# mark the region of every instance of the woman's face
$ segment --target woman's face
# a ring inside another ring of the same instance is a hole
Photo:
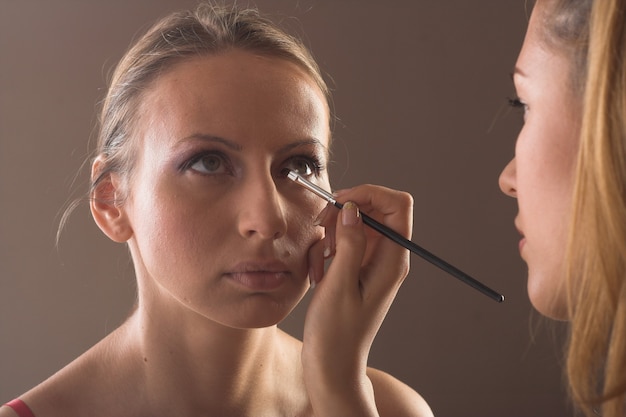
[[[214,56],[192,58],[178,64],[158,78],[145,94],[140,108],[137,128],[138,152],[129,186],[129,196],[123,207],[134,233],[129,243],[138,277],[141,296],[161,311],[192,311],[227,326],[243,328],[273,325],[283,319],[299,301],[309,286],[307,253],[310,247],[323,237],[323,229],[313,226],[314,219],[325,205],[324,201],[291,182],[283,173],[284,168],[296,169],[323,187],[329,188],[326,168],[329,142],[329,113],[324,96],[313,80],[299,67],[285,60],[235,50]]]
[[[520,105],[524,107],[524,125],[517,139],[514,158],[505,168],[500,177],[500,186],[503,192],[517,199],[519,211],[514,223],[522,236],[519,245],[519,250],[528,267],[528,291],[531,302],[540,313],[553,318],[566,319],[566,312],[564,288],[564,258],[576,160],[581,117],[581,101],[574,95],[570,82],[570,64],[565,54],[561,54],[545,44],[541,34],[542,6],[540,1],[533,11],[524,43],[517,61],[513,78]]]

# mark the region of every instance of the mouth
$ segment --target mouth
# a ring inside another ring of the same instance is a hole
[[[270,291],[275,290],[283,285],[292,275],[287,266],[280,262],[248,262],[240,263],[224,274],[229,279],[241,286],[254,291]]]
[[[526,244],[526,238],[521,228],[518,223],[519,223],[516,218],[515,225],[516,229],[519,234],[521,237],[518,244],[518,248],[521,256],[523,248]]]

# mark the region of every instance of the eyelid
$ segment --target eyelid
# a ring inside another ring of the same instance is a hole
[[[524,105],[520,99],[518,98],[520,97],[514,96],[516,97],[511,97],[507,98],[508,104],[512,107],[523,107]]]
[[[321,158],[318,154],[314,153],[309,153],[305,154],[299,153],[301,154],[292,155],[288,157],[285,161],[283,165],[286,165],[295,160],[299,159],[305,161],[309,164],[314,176],[319,176],[321,172],[325,170],[326,167],[325,160]],[[281,169],[281,173],[284,171]]]
[[[186,158],[184,162],[180,165],[179,170],[182,172],[192,170],[196,173],[206,175],[211,175],[197,170],[192,169],[192,166],[198,162],[203,158],[210,156],[215,156],[221,159],[222,162],[227,170],[232,171],[232,165],[227,155],[223,152],[219,150],[212,149],[208,150],[204,150],[193,153],[191,157]]]
[[[183,173],[189,170],[202,175],[212,175],[192,168],[194,164],[209,156],[218,158],[223,162],[224,170],[228,173],[235,173],[237,170],[229,153],[219,149],[211,148],[207,149],[198,149],[188,154],[178,166],[178,170]],[[301,161],[308,165],[311,170],[313,175],[318,176],[326,169],[326,157],[316,150],[306,150],[300,149],[299,153],[285,156],[279,166],[279,172],[282,172],[289,165],[295,162]]]
[[[518,108],[522,109],[526,112],[528,110],[528,106],[526,102],[523,101],[520,97],[516,96],[514,97],[508,97],[507,100],[508,104],[513,108]]]

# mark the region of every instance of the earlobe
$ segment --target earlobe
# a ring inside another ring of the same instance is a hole
[[[112,240],[120,243],[128,241],[132,235],[132,229],[125,210],[122,197],[123,192],[121,180],[117,174],[113,172],[109,172],[103,173],[104,165],[103,158],[97,157],[92,166],[92,182],[101,176],[91,192],[90,197],[90,208],[94,219],[99,228]]]

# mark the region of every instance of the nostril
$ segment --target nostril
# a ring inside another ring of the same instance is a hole
[[[276,194],[271,192],[267,194],[263,193],[255,193],[256,198],[250,196],[246,200],[247,204],[240,209],[238,215],[238,226],[241,234],[247,238],[255,237],[266,240],[278,239],[286,233],[287,225],[287,221],[285,213],[285,208]]]
[[[515,158],[508,163],[501,173],[498,180],[499,186],[502,192],[507,195],[512,197],[516,197],[516,188],[515,183],[516,171],[516,167]]]

